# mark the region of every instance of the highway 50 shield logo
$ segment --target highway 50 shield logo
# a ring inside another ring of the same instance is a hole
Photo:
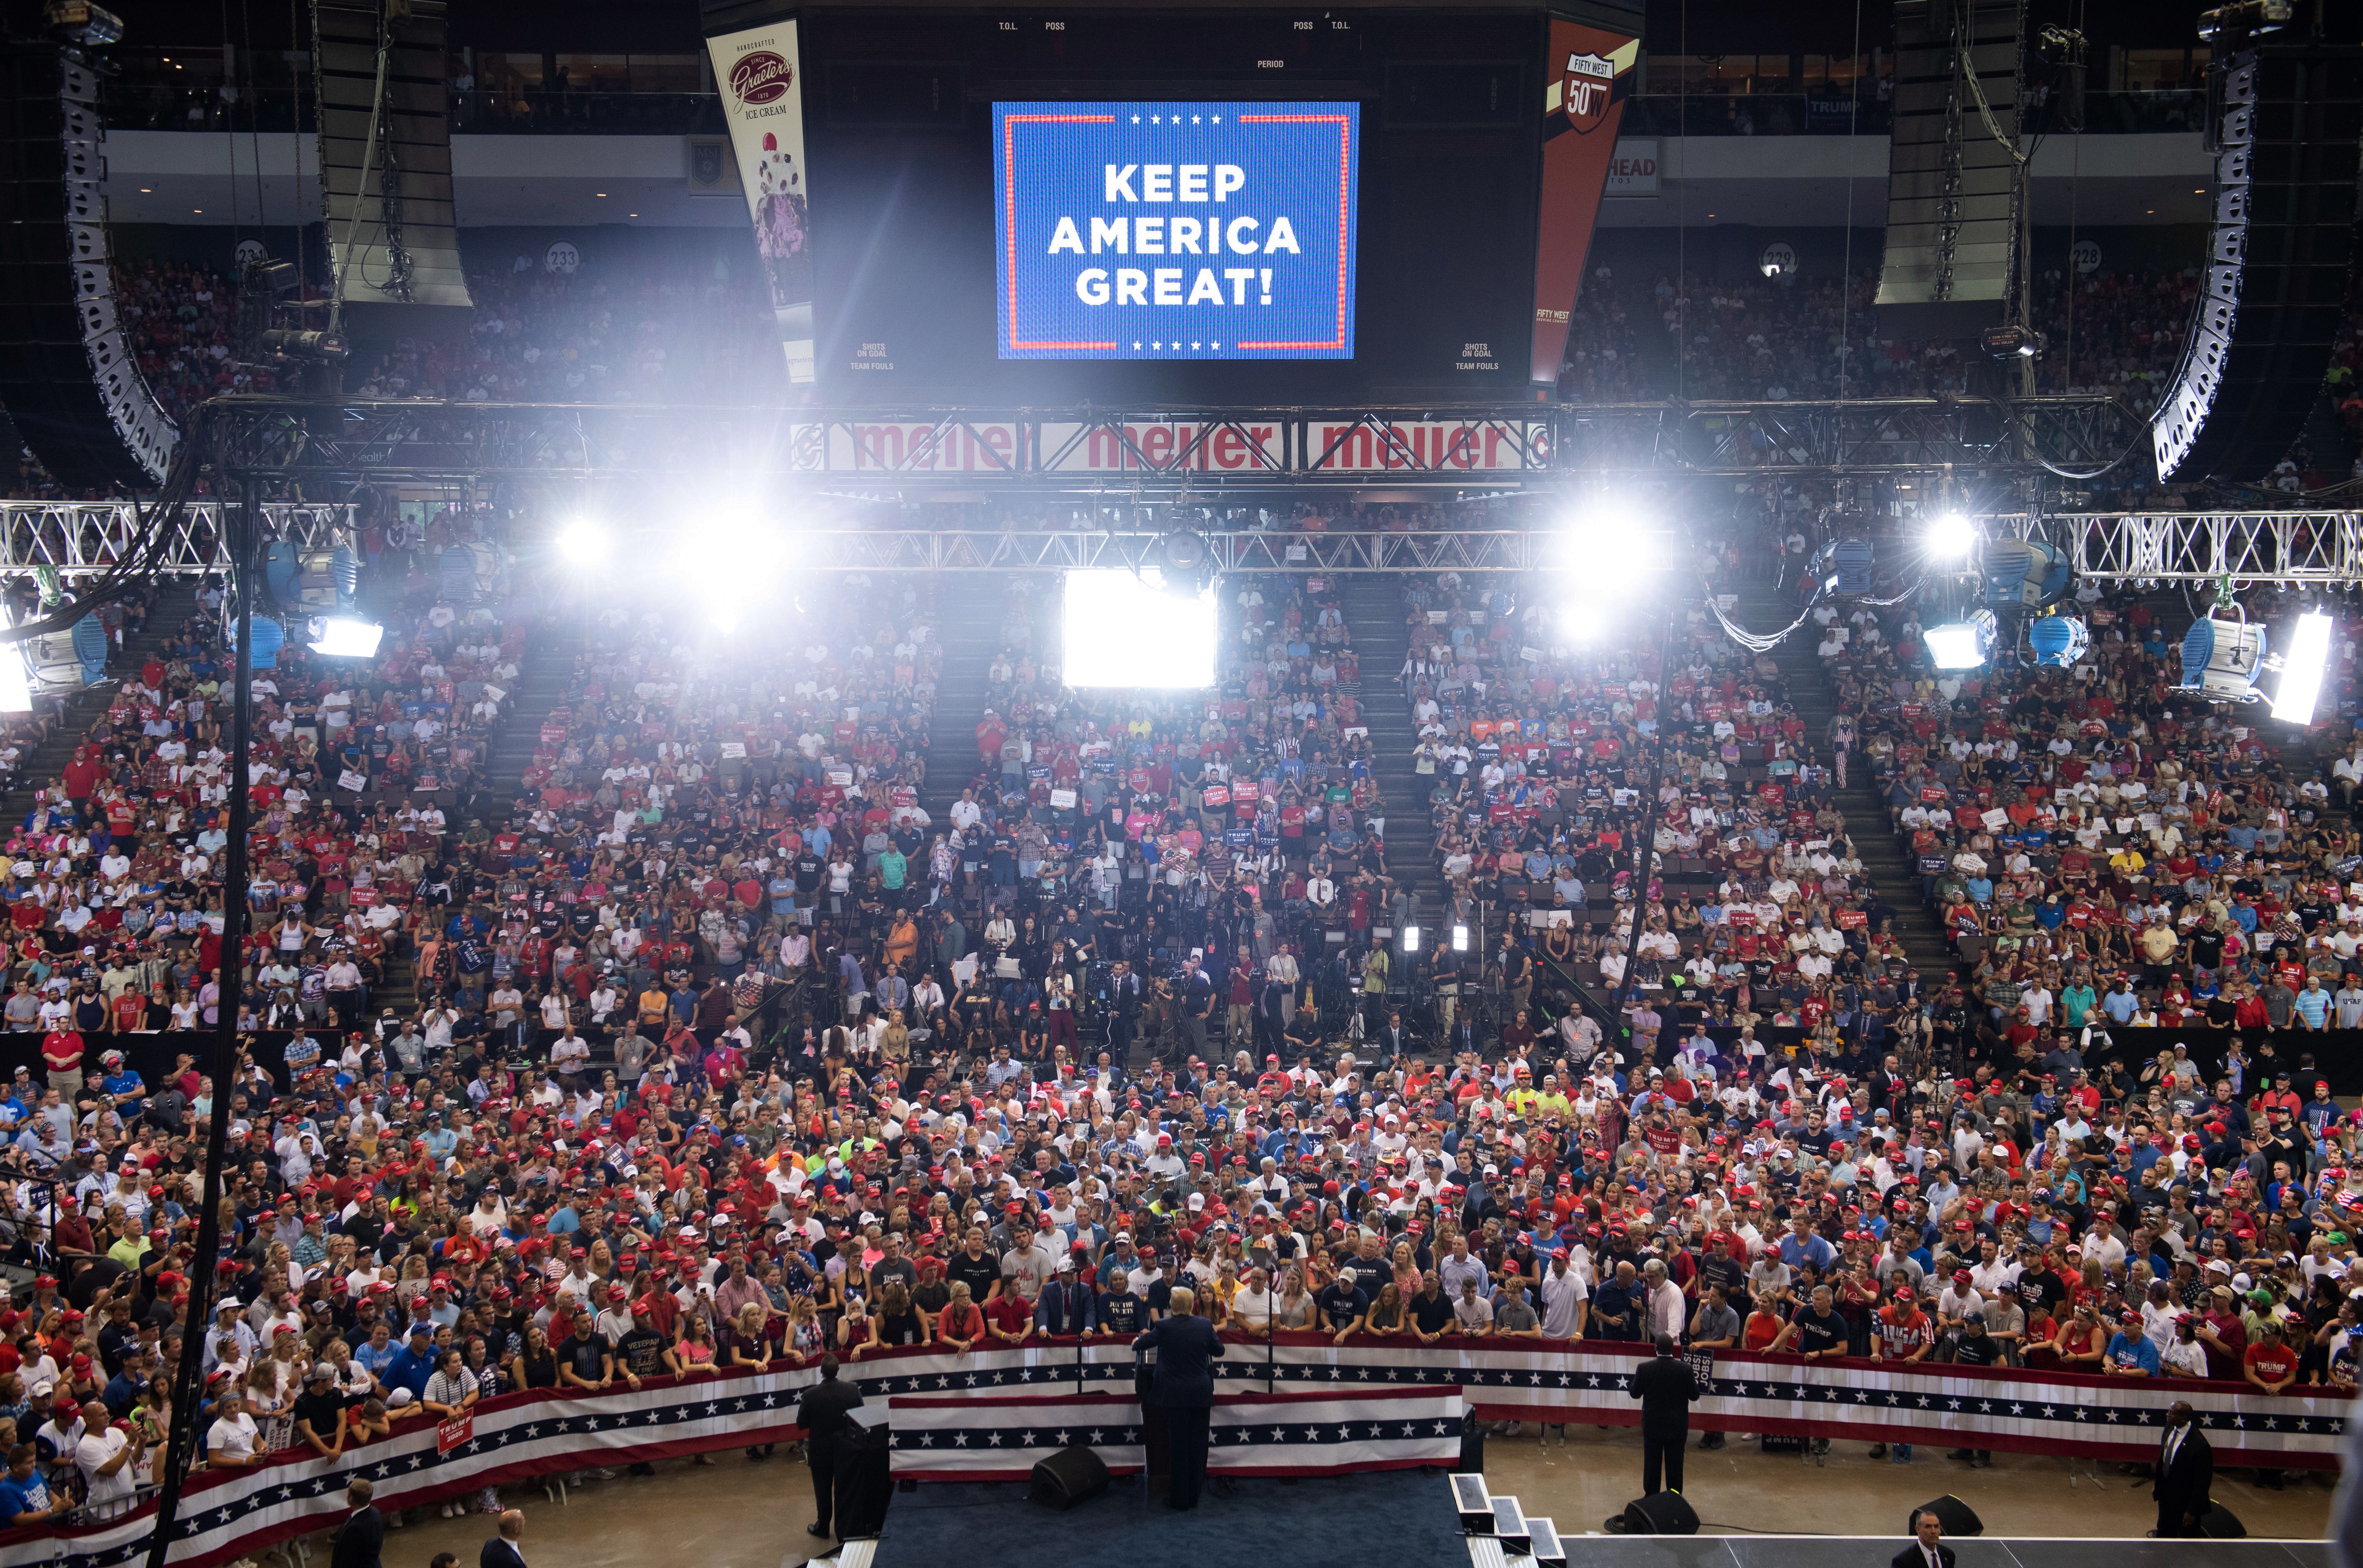
[[[1613,95],[1615,70],[1613,61],[1595,53],[1571,53],[1567,61],[1562,82],[1562,106],[1573,130],[1587,134],[1605,122]]]

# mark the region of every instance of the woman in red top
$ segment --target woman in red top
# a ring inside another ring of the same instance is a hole
[[[1758,1296],[1744,1325],[1741,1348],[1751,1352],[1766,1350],[1779,1338],[1786,1326],[1777,1310],[1772,1296],[1766,1295]]]

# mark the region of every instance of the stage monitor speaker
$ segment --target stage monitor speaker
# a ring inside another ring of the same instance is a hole
[[[1625,1534],[1695,1535],[1701,1526],[1695,1511],[1679,1493],[1662,1491],[1629,1502],[1624,1514]]]
[[[1465,1417],[1461,1432],[1459,1455],[1456,1470],[1462,1473],[1481,1473],[1485,1466],[1485,1432],[1482,1425],[1473,1415]]]
[[[2217,151],[2213,227],[2199,296],[2180,363],[2150,423],[2155,463],[2161,479],[2247,482],[2262,478],[2286,453],[2319,401],[2329,354],[2343,323],[2357,216],[2358,132],[2363,132],[2363,48],[2291,41],[2231,52],[2210,80]]]
[[[1946,1495],[1916,1507],[1907,1517],[1904,1533],[1908,1536],[1915,1533],[1914,1522],[1922,1511],[1932,1512],[1939,1518],[1945,1538],[1977,1537],[1982,1534],[1982,1521],[1970,1507],[1953,1495]]]
[[[2229,1507],[2221,1502],[2211,1499],[2211,1509],[2197,1519],[2202,1538],[2223,1540],[2239,1540],[2247,1538],[2245,1524]]]
[[[1062,1512],[1106,1493],[1111,1483],[1107,1467],[1093,1449],[1085,1446],[1071,1446],[1039,1462],[1033,1467],[1029,1500]]]

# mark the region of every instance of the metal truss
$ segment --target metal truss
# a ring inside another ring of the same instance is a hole
[[[804,476],[874,495],[951,488],[1091,495],[1385,487],[1459,490],[1554,485],[1600,473],[1663,476],[2018,473],[2105,466],[2144,440],[2144,417],[2116,398],[2095,396],[1343,408],[1061,410],[910,407],[860,410],[633,405],[524,405],[236,396],[215,399],[197,412],[205,460],[216,468],[278,482],[461,484],[561,480],[628,473]]]
[[[2015,528],[2013,531],[2035,534],[2066,548],[2077,576],[2101,582],[2215,582],[2221,579],[2334,585],[2363,583],[2363,514],[2351,511],[2253,511],[2242,512],[2061,514]]]
[[[140,534],[140,510],[129,501],[33,502],[0,501],[0,573],[24,573],[46,568],[67,579],[105,573],[128,554]],[[175,510],[159,510],[155,516],[170,532],[155,570],[159,575],[195,576],[220,569],[220,508],[228,503],[200,499]],[[350,519],[349,506],[266,504],[263,508],[267,538],[289,540],[304,550],[327,547],[333,528]]]
[[[1133,570],[1159,564],[1166,535],[1140,531],[877,530],[805,530],[793,536],[796,569],[813,572],[1021,572],[1089,570]],[[1415,533],[1223,531],[1199,534],[1209,545],[1211,567],[1221,573],[1289,573],[1328,575],[1388,572],[1519,573],[1540,568],[1548,536],[1528,530],[1442,530]]]

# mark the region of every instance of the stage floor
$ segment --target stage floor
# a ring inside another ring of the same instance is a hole
[[[1945,1543],[1956,1551],[1958,1568],[2090,1568],[2097,1562],[2113,1568],[2332,1568],[2328,1542],[2270,1540],[2173,1540],[2039,1538],[1947,1537]],[[1874,1538],[1711,1535],[1687,1537],[1563,1536],[1571,1563],[1580,1561],[1592,1568],[1833,1568],[1833,1564],[1880,1566],[1908,1543],[1901,1536]]]
[[[1012,1543],[1023,1563],[1056,1563],[1060,1568],[1138,1568],[1142,1562],[1304,1562],[1308,1540],[1318,1541],[1311,1561],[1420,1563],[1446,1568],[1468,1561],[1449,1491],[1442,1477],[1409,1471],[1286,1483],[1265,1479],[1235,1480],[1232,1496],[1220,1496],[1212,1482],[1196,1510],[1171,1511],[1136,1477],[1114,1480],[1107,1493],[1064,1513],[1030,1504],[1025,1484],[926,1483],[893,1497],[874,1561],[875,1568],[937,1568],[974,1560],[982,1543]]]

